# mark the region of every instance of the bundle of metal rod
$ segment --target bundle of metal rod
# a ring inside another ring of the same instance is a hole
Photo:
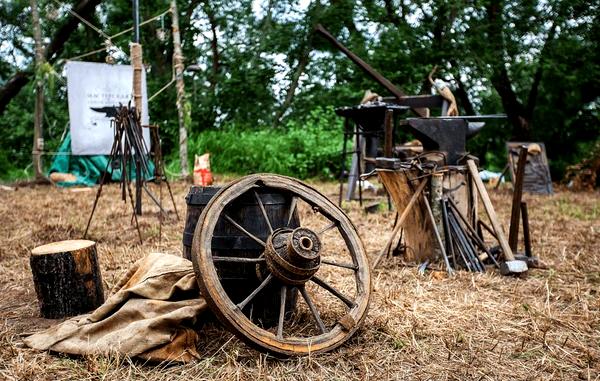
[[[472,272],[485,272],[485,261],[489,259],[495,266],[499,266],[497,261],[488,248],[480,236],[461,213],[455,203],[451,198],[445,198],[441,200],[442,206],[442,213],[443,225],[445,236],[445,245],[452,267],[456,269],[460,267]]]
[[[141,181],[152,176],[150,169],[148,154],[149,151],[143,138],[142,130],[135,108],[121,106],[118,110],[117,114],[113,122],[114,123],[115,143],[113,148],[117,151],[110,157],[115,159],[112,164],[114,169],[117,165],[122,174],[121,179],[122,199],[125,200],[125,192],[129,178],[130,170],[135,169],[136,176],[141,177],[135,181]]]
[[[137,217],[137,211],[141,209],[141,194],[137,194],[143,189],[149,197],[158,207],[160,211],[159,218],[162,227],[162,214],[168,215],[162,206],[162,200],[158,200],[148,188],[146,184],[146,180],[153,177],[150,164],[149,151],[144,140],[142,127],[136,110],[132,107],[121,106],[116,109],[116,115],[112,123],[114,130],[114,138],[107,167],[102,177],[83,237],[86,237],[100,197],[102,192],[103,186],[117,168],[121,173],[120,179],[121,197],[125,203],[128,195],[133,212],[132,219],[135,223],[140,243],[142,239]],[[131,172],[136,173],[136,194],[134,195],[131,188]],[[157,163],[160,167],[160,176],[166,180],[162,171],[162,163]],[[169,185],[168,188],[175,209],[175,204]]]

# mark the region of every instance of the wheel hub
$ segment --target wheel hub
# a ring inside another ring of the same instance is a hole
[[[320,264],[320,255],[321,243],[317,234],[311,230],[306,228],[297,228],[295,229],[283,228],[274,231],[269,237],[267,241],[264,253],[267,266],[270,271],[274,276],[285,284],[297,286],[305,283],[318,271]]]

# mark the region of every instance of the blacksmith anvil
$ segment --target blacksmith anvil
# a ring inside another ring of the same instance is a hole
[[[423,151],[440,151],[446,155],[446,165],[456,165],[461,158],[466,154],[466,140],[478,133],[485,123],[481,122],[467,122],[473,117],[438,117],[436,118],[410,118],[406,119],[406,123],[411,129],[416,138],[423,144]]]

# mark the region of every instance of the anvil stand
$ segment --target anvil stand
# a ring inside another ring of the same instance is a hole
[[[133,164],[136,175],[136,181],[146,192],[159,209],[159,237],[162,229],[162,214],[168,214],[162,207],[162,180],[166,181],[178,220],[179,218],[170,186],[164,175],[164,165],[160,151],[160,141],[157,130],[154,134],[153,142],[158,141],[159,145],[155,152],[156,168],[155,173],[159,174],[158,178],[160,189],[160,201],[155,197],[145,184],[145,177],[150,174],[148,163],[148,150],[141,134],[140,123],[135,108],[120,107],[116,117],[111,122],[114,132],[113,144],[109,155],[109,159],[101,180],[86,227],[83,238],[86,238],[99,200],[108,175],[112,178],[113,172],[117,165],[121,171],[121,199],[126,202],[128,194],[133,213],[132,218],[135,224],[140,243],[143,243],[134,202],[134,195],[131,188],[130,170]]]

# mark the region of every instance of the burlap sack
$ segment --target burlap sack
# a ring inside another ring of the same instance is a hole
[[[81,355],[117,353],[139,358],[158,361],[175,361],[188,362],[199,357],[196,347],[198,335],[195,329],[200,314],[207,309],[206,301],[200,296],[191,262],[181,257],[158,253],[152,253],[137,261],[113,289],[115,293],[110,296],[103,305],[90,314],[78,316],[39,333],[34,334],[24,339],[25,344],[36,349]]]

